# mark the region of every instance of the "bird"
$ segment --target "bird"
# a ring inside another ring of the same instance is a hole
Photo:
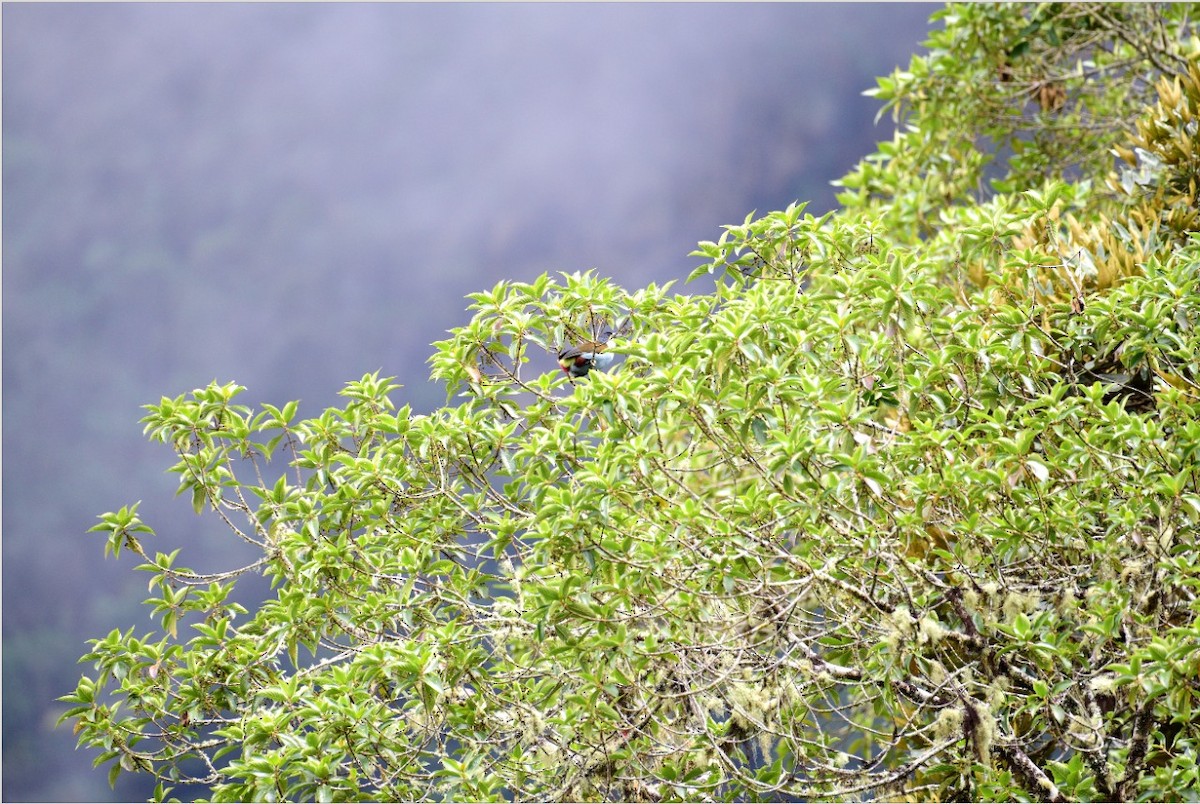
[[[558,361],[561,369],[572,380],[586,376],[593,368],[603,370],[613,363],[614,353],[606,352],[614,334],[612,329],[606,328],[599,333],[599,337],[593,341],[586,341],[573,346],[564,346],[558,353]]]

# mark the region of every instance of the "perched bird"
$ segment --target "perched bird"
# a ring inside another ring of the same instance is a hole
[[[564,347],[558,352],[558,361],[561,368],[572,380],[585,376],[594,368],[603,370],[613,363],[614,355],[605,351],[608,347],[614,334],[612,329],[603,329],[596,340],[583,342],[574,346]]]

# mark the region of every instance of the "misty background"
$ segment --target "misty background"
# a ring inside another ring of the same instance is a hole
[[[90,752],[76,752],[70,726],[53,727],[81,672],[85,641],[117,628],[149,633],[145,573],[132,573],[137,557],[103,558],[104,535],[85,533],[99,514],[141,500],[141,516],[159,535],[143,540],[150,552],[184,548],[178,563],[203,571],[234,567],[246,557],[214,518],[193,515],[189,497],[176,498],[172,452],[141,437],[141,405],[218,381],[245,384],[243,403],[300,401],[302,418],[335,404],[343,384],[376,369],[405,385],[392,399],[426,412],[445,403],[445,390],[426,381],[430,343],[469,319],[464,294],[547,272],[595,269],[629,288],[685,277],[699,262],[686,254],[725,225],[805,199],[818,214],[835,206],[831,182],[891,135],[890,122],[872,125],[878,104],[860,94],[918,50],[935,6],[908,4],[417,5],[411,4],[8,4],[2,6],[3,250],[3,797],[8,800],[127,800],[148,797],[153,786],[126,774],[112,791]]]

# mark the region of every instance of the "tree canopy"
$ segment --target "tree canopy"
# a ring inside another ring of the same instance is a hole
[[[873,90],[897,118],[897,134],[842,179],[841,209],[816,218],[800,204],[734,225],[696,250],[713,291],[684,296],[655,285],[629,292],[590,272],[503,283],[471,297],[472,320],[433,346],[432,374],[449,388],[448,406],[424,416],[392,401],[399,386],[376,373],[346,385],[346,405],[297,422],[295,402],[252,410],[235,401],[242,386],[222,382],[147,406],[146,434],[175,449],[181,494],[262,555],[251,565],[208,576],[179,565],[180,550],[157,552],[134,504],[100,517],[109,553],[138,555],[149,578],[156,631],[116,630],[93,643],[66,717],[114,778],[123,770],[156,775],[163,798],[179,783],[203,783],[217,800],[655,800],[825,798],[1028,800],[1178,800],[1199,786],[1200,525],[1200,299],[1196,215],[1200,50],[1187,5],[950,5],[922,55]],[[553,352],[607,324],[623,323],[616,365],[573,382],[556,368]],[[272,593],[251,609],[234,601],[237,581],[251,573],[269,577]]]

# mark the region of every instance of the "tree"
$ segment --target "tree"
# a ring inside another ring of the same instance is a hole
[[[241,386],[221,383],[147,407],[146,433],[176,450],[180,490],[262,554],[253,564],[213,577],[175,565],[180,551],[151,553],[136,504],[100,517],[109,553],[134,552],[151,578],[158,633],[114,630],[82,658],[96,669],[66,698],[81,744],[100,749],[98,764],[156,775],[161,785],[201,781],[216,799],[720,799],[825,798],[1178,800],[1200,784],[1200,600],[1200,474],[1200,300],[1195,222],[1200,71],[1188,6],[949,6],[927,54],[879,83],[878,93],[904,126],[843,180],[842,210],[816,218],[799,205],[733,226],[698,249],[715,290],[686,297],[654,285],[631,293],[589,273],[505,284],[472,296],[473,320],[436,345],[431,371],[458,401],[427,416],[393,404],[394,381],[372,374],[346,386],[347,405],[297,423],[295,403],[253,411],[235,402]],[[557,345],[626,318],[630,335],[613,345],[624,361],[573,383],[554,368]],[[262,572],[274,591],[251,612],[232,599],[237,578]]]

